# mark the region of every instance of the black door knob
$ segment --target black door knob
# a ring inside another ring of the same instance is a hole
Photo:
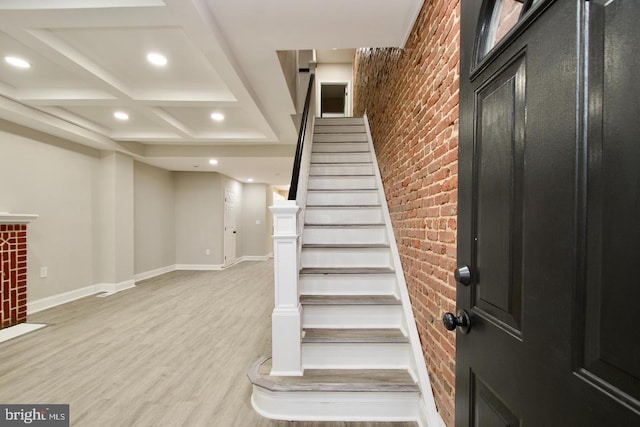
[[[470,328],[470,319],[468,313],[463,309],[457,311],[457,316],[452,313],[448,312],[444,313],[442,320],[444,326],[447,330],[452,331],[457,328],[460,332],[465,334],[469,332]]]
[[[459,267],[454,271],[454,276],[456,281],[464,285],[469,285],[471,282],[471,271],[467,265]]]

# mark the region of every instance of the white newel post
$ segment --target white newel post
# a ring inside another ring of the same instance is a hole
[[[298,281],[298,242],[299,236],[298,232],[297,219],[300,208],[295,201],[283,200],[275,203],[270,209],[273,214],[273,227],[275,294],[275,306],[272,317],[272,368],[271,375],[286,376],[301,376],[303,372],[301,364],[301,307],[299,302]]]

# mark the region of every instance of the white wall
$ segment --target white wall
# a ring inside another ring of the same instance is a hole
[[[94,284],[94,258],[93,226],[94,214],[94,185],[99,174],[100,162],[99,152],[51,136],[0,120],[0,211],[40,214],[39,218],[28,225],[28,301],[39,299]],[[48,267],[48,277],[40,279],[40,267]]]
[[[273,251],[267,250],[267,228],[269,225],[267,211],[267,198],[268,188],[266,184],[244,184],[244,201],[242,213],[243,235],[243,256],[265,256]]]
[[[217,173],[197,172],[174,172],[175,192],[175,225],[176,247],[176,264],[195,265],[223,265],[223,196],[222,175]],[[206,255],[207,248],[211,254]]]
[[[265,240],[264,253],[268,255],[273,255],[273,215],[269,209],[274,203],[274,197],[275,195],[273,187],[269,186],[266,190],[266,215]]]
[[[323,64],[317,64],[316,73],[316,111],[318,116],[321,110],[320,106],[321,98],[320,93],[321,83],[348,83],[347,90],[348,90],[347,105],[348,116],[353,116],[353,64]]]
[[[281,51],[277,51],[277,53],[283,74],[287,84],[291,97],[292,103],[296,103],[298,98],[297,89],[297,81],[298,71],[297,54],[297,50],[285,50]]]
[[[135,235],[134,268],[135,275],[175,265],[176,261],[176,242],[174,181],[172,172],[135,161],[134,166],[134,231]]]

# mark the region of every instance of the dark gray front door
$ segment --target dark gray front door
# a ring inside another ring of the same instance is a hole
[[[640,274],[635,270],[640,268],[640,0],[461,0],[461,21],[458,264],[469,267],[470,279],[458,282],[457,305],[469,314],[471,326],[467,334],[457,331],[456,425],[464,426],[640,426]]]

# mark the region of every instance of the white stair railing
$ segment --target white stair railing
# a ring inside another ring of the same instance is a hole
[[[274,232],[273,236],[274,252],[275,305],[272,316],[272,368],[271,375],[286,376],[298,376],[303,374],[301,359],[301,306],[299,300],[298,277],[299,249],[300,234],[298,230],[298,217],[301,210],[295,200],[281,200],[269,208],[273,214],[273,220]]]
[[[270,208],[273,215],[273,224],[275,305],[272,316],[272,366],[271,375],[284,376],[303,376],[301,357],[301,318],[302,312],[298,282],[298,277],[300,268],[301,238],[304,221],[304,209],[306,198],[315,114],[315,90],[313,73],[310,77],[302,118],[303,124],[298,141],[298,149],[294,166],[295,184],[288,200],[278,200]]]

